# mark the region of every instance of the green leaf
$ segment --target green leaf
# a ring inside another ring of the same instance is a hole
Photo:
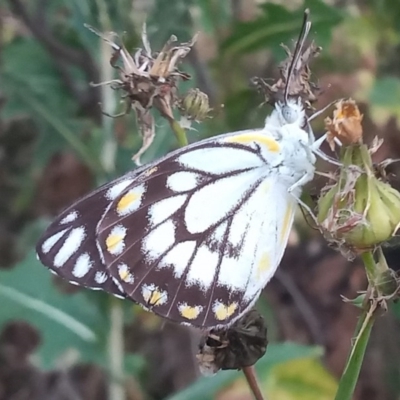
[[[312,34],[316,33],[316,42],[320,45],[324,46],[329,43],[332,29],[341,19],[341,15],[337,8],[331,7],[320,0],[307,0],[302,8],[294,11],[289,11],[283,6],[267,3],[262,6],[263,14],[255,20],[250,22],[238,22],[234,28],[232,35],[224,42],[221,49],[224,55],[231,55],[241,54],[254,51],[261,49],[270,49],[276,54],[284,54],[280,48],[280,43],[287,43],[299,35],[300,29],[302,22],[305,7],[310,9],[310,19],[312,22]]]
[[[27,95],[34,100],[38,99],[54,112],[63,113],[67,114],[72,112],[75,106],[72,100],[67,94],[52,60],[38,42],[32,39],[25,39],[16,41],[6,47],[3,52],[4,61],[1,75],[3,88],[7,101],[2,111],[3,118],[10,118],[16,116],[20,117],[19,114],[24,113],[30,114],[32,110],[27,101],[20,101]]]
[[[270,398],[290,400],[330,400],[334,397],[337,387],[337,382],[329,372],[322,366],[320,361],[313,358],[305,358],[286,362],[275,367],[263,386],[266,392]]]
[[[107,331],[108,321],[99,311],[96,305],[88,300],[84,293],[80,292],[73,295],[66,295],[59,292],[51,282],[51,274],[36,258],[35,254],[32,250],[24,260],[12,269],[0,271],[0,325],[12,320],[26,320],[38,329],[42,336],[42,342],[37,355],[42,366],[46,368],[54,366],[57,358],[62,356],[67,350],[75,349],[82,360],[103,362],[104,355],[101,347],[102,343],[99,339],[99,333]]]
[[[256,365],[256,369],[259,376],[266,377],[274,366],[293,360],[308,357],[318,357],[322,355],[322,349],[318,347],[305,346],[292,343],[285,343],[281,344],[269,344],[265,355]],[[240,372],[236,371],[221,371],[212,377],[203,377],[182,391],[168,398],[168,400],[196,400],[201,398],[203,400],[214,400],[217,393],[224,388],[231,384],[237,379],[242,376]]]

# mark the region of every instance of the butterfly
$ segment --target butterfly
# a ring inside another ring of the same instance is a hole
[[[297,203],[303,186],[313,178],[317,152],[323,139],[315,141],[300,99],[289,97],[286,89],[283,102],[278,102],[263,128],[230,133],[197,142],[172,152],[158,160],[135,170],[99,188],[65,210],[53,221],[37,244],[37,253],[40,261],[58,275],[76,284],[95,289],[101,289],[123,298],[129,298],[162,317],[178,322],[204,328],[227,327],[244,315],[254,304],[263,289],[275,273],[285,250]],[[311,26],[306,17],[291,65],[296,65],[296,58]],[[287,86],[291,85],[289,72]]]

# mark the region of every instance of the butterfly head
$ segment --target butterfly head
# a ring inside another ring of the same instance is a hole
[[[288,101],[276,103],[275,108],[277,112],[280,124],[283,125],[290,124],[294,124],[300,127],[300,128],[304,128],[307,120],[305,111],[300,96],[296,99],[288,99]]]

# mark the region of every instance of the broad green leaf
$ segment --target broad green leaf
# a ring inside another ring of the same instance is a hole
[[[52,275],[36,258],[35,254],[32,250],[23,261],[10,270],[0,270],[0,326],[12,320],[26,320],[39,330],[42,338],[42,342],[37,354],[40,364],[46,368],[54,366],[58,358],[62,356],[68,350],[77,351],[81,360],[93,360],[104,362],[103,358],[102,344],[98,333],[103,333],[108,330],[108,322],[105,316],[100,313],[95,303],[90,302],[83,292],[72,295],[63,294],[57,290],[51,280]]]

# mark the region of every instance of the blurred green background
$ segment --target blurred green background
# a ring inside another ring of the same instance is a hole
[[[145,20],[153,51],[158,51],[172,33],[183,43],[200,31],[196,45],[180,67],[193,77],[179,88],[182,93],[195,86],[208,94],[212,108],[211,117],[188,133],[190,142],[229,131],[261,126],[270,109],[248,83],[253,76],[277,77],[277,64],[286,57],[280,43],[291,44],[298,34],[304,8],[310,8],[312,25],[311,36],[324,49],[311,68],[322,90],[316,109],[342,97],[353,97],[364,113],[364,128],[367,139],[378,135],[386,140],[377,154],[377,160],[400,157],[400,2],[385,0],[279,1],[229,0],[0,0],[0,399],[134,400],[139,399],[251,399],[249,391],[238,372],[222,372],[211,378],[200,377],[195,359],[200,333],[192,329],[164,322],[127,301],[120,301],[106,294],[77,288],[56,278],[35,259],[34,246],[39,236],[55,215],[78,198],[100,184],[136,167],[130,158],[142,146],[133,113],[118,119],[102,116],[100,103],[109,110],[121,111],[120,95],[108,87],[94,88],[88,84],[111,79],[115,72],[109,65],[111,48],[85,27],[85,22],[103,32],[118,32],[131,52],[141,46],[140,33]],[[343,369],[359,310],[342,302],[340,296],[353,297],[366,287],[364,271],[357,261],[351,263],[325,246],[321,238],[299,218],[280,269],[258,303],[258,308],[267,321],[270,343],[266,355],[257,365],[261,385],[269,399],[290,400],[328,400],[334,397],[337,379]],[[400,353],[399,326],[400,308],[395,306],[388,315],[378,320],[357,390],[355,399],[398,399],[400,395]],[[155,141],[141,159],[148,163],[178,146],[167,121],[157,116]],[[399,269],[400,252],[395,247],[386,249],[391,268]],[[323,132],[322,118],[313,125],[317,136]],[[318,181],[309,188],[315,192],[321,187]]]

